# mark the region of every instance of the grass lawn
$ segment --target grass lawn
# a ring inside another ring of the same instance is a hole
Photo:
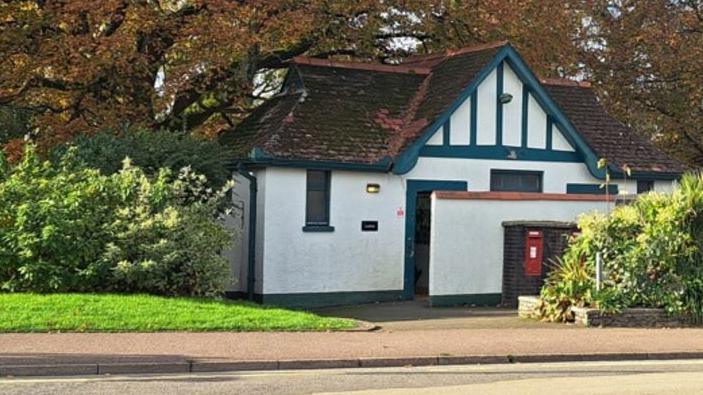
[[[0,332],[142,332],[165,331],[319,331],[354,328],[355,322],[345,319],[321,317],[311,313],[266,307],[250,303],[189,298],[169,298],[146,295],[78,294],[54,294],[44,295],[24,293],[0,294]]]

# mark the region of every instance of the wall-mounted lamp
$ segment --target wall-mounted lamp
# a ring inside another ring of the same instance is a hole
[[[380,192],[380,185],[375,183],[370,183],[366,185],[366,192],[371,194],[375,194]]]
[[[512,101],[513,97],[513,95],[509,93],[502,93],[498,98],[500,103],[502,104],[506,104]]]

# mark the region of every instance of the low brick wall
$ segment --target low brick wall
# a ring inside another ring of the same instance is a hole
[[[591,327],[652,327],[656,328],[669,327],[681,327],[686,325],[684,321],[669,315],[662,309],[644,308],[637,308],[625,309],[619,313],[615,314],[607,314],[603,313],[597,309],[589,308],[571,308],[575,316],[575,324]]]
[[[539,300],[539,296],[518,296],[518,317],[528,319],[534,318],[538,318],[537,311],[538,304]]]
[[[588,327],[629,327],[652,328],[664,328],[683,327],[688,325],[684,320],[668,315],[663,309],[643,308],[637,308],[625,309],[621,312],[616,314],[606,314],[597,309],[591,308],[573,307],[572,311],[575,317],[575,324]],[[539,296],[518,296],[518,315],[520,318],[529,319],[539,318],[537,311],[539,300]]]

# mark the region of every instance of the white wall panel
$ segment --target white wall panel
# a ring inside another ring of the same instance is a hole
[[[516,147],[521,146],[522,130],[522,96],[523,84],[519,78],[509,66],[510,65],[504,64],[504,74],[503,91],[512,95],[513,99],[509,103],[503,104],[502,124],[503,130],[503,145]]]
[[[527,147],[529,148],[546,149],[547,114],[543,110],[535,98],[530,94],[528,97],[528,130]]]
[[[496,130],[497,84],[497,71],[493,70],[479,86],[477,93],[477,145],[495,145],[496,141]]]
[[[471,102],[470,98],[468,98],[455,110],[450,119],[450,145],[468,145],[470,142],[470,132]]]
[[[552,142],[552,146],[553,150],[559,151],[563,151],[574,152],[575,150],[565,138],[562,131],[555,125],[553,125]]]

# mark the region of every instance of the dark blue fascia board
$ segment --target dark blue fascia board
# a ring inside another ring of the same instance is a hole
[[[301,168],[319,170],[346,170],[376,172],[390,172],[393,162],[390,157],[384,157],[381,161],[372,164],[354,163],[350,163],[327,161],[297,160],[283,159],[272,157],[267,154],[256,147],[251,153],[250,158],[242,163],[253,165],[286,167]]]
[[[631,172],[631,175],[627,176],[621,171],[619,169],[616,171],[611,171],[611,178],[616,179],[624,179],[626,178],[632,180],[659,181],[671,181],[678,180],[682,177],[683,173],[651,172],[653,173],[645,172]]]
[[[500,102],[500,97],[504,92],[504,64],[505,63],[501,62],[497,65],[496,92],[496,137],[495,141],[497,146],[503,145],[503,103]]]
[[[426,146],[422,148],[419,157],[452,158],[490,159],[501,160],[547,161],[566,162],[583,162],[583,158],[580,153],[576,152],[557,151],[517,147],[495,146],[483,146],[464,145],[460,146]],[[515,151],[517,158],[508,158],[510,151]]]
[[[585,194],[606,195],[606,188],[601,186],[600,184],[573,184],[571,183],[566,185],[566,194]],[[619,193],[618,185],[614,184],[609,184],[607,190],[608,194],[615,195]]]
[[[302,231],[305,232],[333,232],[335,228],[333,226],[325,225],[306,225],[302,227]]]
[[[450,145],[451,125],[451,118],[444,123],[442,131],[443,133],[443,144],[444,146],[448,146]]]
[[[522,97],[522,110],[521,129],[521,145],[523,148],[527,148],[528,140],[528,131],[529,117],[528,119],[529,111],[529,89],[526,84],[523,84]]]
[[[471,108],[470,115],[470,145],[477,145],[477,107],[478,109],[477,102],[477,90],[474,90],[470,96],[470,104]]]

